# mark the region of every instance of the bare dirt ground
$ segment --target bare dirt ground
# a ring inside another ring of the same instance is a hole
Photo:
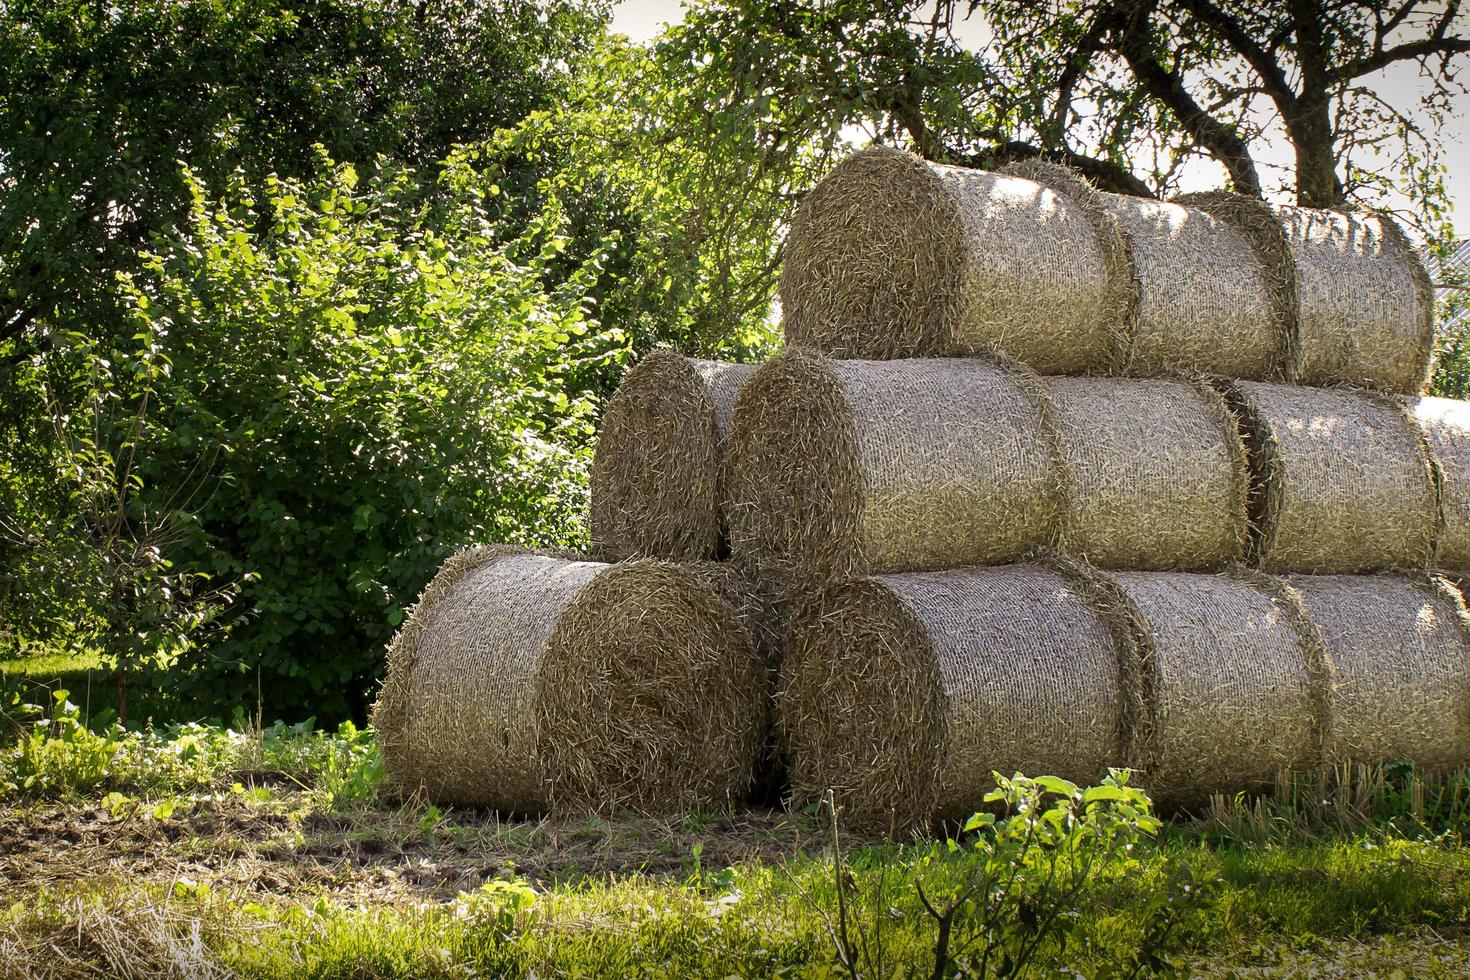
[[[358,808],[336,813],[317,812],[290,793],[279,793],[266,803],[237,794],[180,802],[171,816],[155,818],[147,805],[123,804],[116,813],[97,806],[42,804],[0,811],[0,893],[56,885],[182,881],[282,897],[328,892],[351,900],[444,899],[511,872],[548,886],[610,873],[683,876],[692,870],[696,844],[703,868],[719,868],[754,860],[777,862],[822,847],[821,833],[807,821],[779,811],[754,810],[671,819],[546,819],[514,821],[472,811]]]

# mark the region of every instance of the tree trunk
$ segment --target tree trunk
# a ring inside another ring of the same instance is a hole
[[[118,724],[126,725],[127,719],[127,711],[128,707],[127,700],[128,693],[126,679],[126,672],[123,665],[119,664],[115,671],[116,707]]]
[[[1329,105],[1324,98],[1302,106],[1302,112],[1286,120],[1288,133],[1296,152],[1297,201],[1300,206],[1318,208],[1340,208],[1346,205],[1345,191],[1337,175]]]

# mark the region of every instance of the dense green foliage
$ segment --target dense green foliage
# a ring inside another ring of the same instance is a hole
[[[658,342],[705,354],[750,357],[769,350],[782,236],[799,197],[853,141],[875,138],[947,160],[990,166],[1033,155],[1066,160],[1113,189],[1170,193],[1187,162],[1213,158],[1243,187],[1247,162],[1217,130],[1203,131],[1152,73],[1159,60],[1252,152],[1266,136],[1249,108],[1263,64],[1241,65],[1242,38],[1266,34],[1293,90],[1268,93],[1283,117],[1301,109],[1293,145],[1313,147],[1310,173],[1365,203],[1405,187],[1419,228],[1441,249],[1450,239],[1437,131],[1367,110],[1361,77],[1381,26],[1351,3],[1314,23],[1310,1],[1285,12],[1251,4],[1237,25],[1209,4],[1141,3],[1126,23],[1111,4],[869,0],[817,5],[783,0],[708,0],[646,46],[611,35],[602,0],[268,0],[19,1],[0,6],[0,638],[6,649],[74,647],[119,673],[113,704],[196,718],[262,709],[267,716],[360,716],[389,635],[448,550],[477,539],[580,544],[587,454],[601,404],[629,362]],[[1454,92],[1455,31],[1410,10],[1384,48],[1418,35],[1438,94]],[[1351,84],[1353,133],[1321,145],[1315,99]],[[1438,383],[1445,392],[1464,392],[1464,337],[1445,336]],[[1346,67],[1309,77],[1314,39],[1324,24]],[[964,17],[986,18],[995,40],[985,47],[959,39]],[[1186,35],[1167,27],[1176,14],[1199,28]]]

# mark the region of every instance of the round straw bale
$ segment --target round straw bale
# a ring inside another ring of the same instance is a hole
[[[1277,379],[1287,340],[1275,310],[1267,278],[1249,240],[1237,227],[1200,209],[1181,204],[1116,194],[1100,195],[1127,237],[1140,294],[1132,338],[1129,373],[1146,375],[1177,371],[1260,379]]]
[[[719,558],[725,550],[723,518],[720,509],[719,473],[734,404],[741,385],[754,371],[756,366],[690,359],[669,349],[653,350],[626,375],[607,407],[592,469],[589,521],[593,552],[608,560],[647,557],[692,561]]]
[[[780,289],[786,339],[837,357],[887,358],[966,354],[996,347],[1044,372],[1064,373],[1119,367],[1126,353],[1125,305],[1131,287],[1124,240],[1101,207],[1086,211],[1069,197],[1023,177],[931,164],[895,149],[876,147],[854,154],[823,178],[804,198],[787,237]]]
[[[790,754],[793,803],[799,805],[821,800],[830,788],[852,825],[895,834],[923,828],[936,818],[959,818],[980,809],[994,772],[1060,775],[1080,782],[1095,782],[1110,766],[1126,764],[1123,662],[1118,641],[1108,623],[1069,579],[1041,566],[1021,565],[874,576],[832,586],[808,604],[797,618],[777,700],[781,732]]]
[[[1297,607],[1256,582],[1265,576],[1150,572],[1114,572],[1107,576],[1118,586],[1147,640],[1143,657],[1150,675],[1147,686],[1150,691],[1145,785],[1161,802],[1194,806],[1215,793],[1231,793],[1268,786],[1281,771],[1317,766],[1320,757],[1322,718],[1321,652]]]
[[[728,485],[732,559],[767,591],[783,622],[795,598],[823,582],[870,573],[1004,563],[1047,541],[1055,523],[1058,490],[1054,446],[1042,422],[1040,385],[1021,371],[979,359],[915,359],[899,361],[840,361],[792,348],[764,365],[745,387],[738,401],[729,446]]]
[[[1436,487],[1423,443],[1402,404],[1371,392],[1339,389],[1319,389],[1240,381],[1224,389],[1241,421],[1252,471],[1253,558],[1260,568],[1268,572],[1355,573],[1423,565],[1428,557],[1437,520]]]
[[[1461,573],[1470,572],[1470,403],[1438,397],[1407,397],[1405,403],[1426,443],[1438,480],[1440,510],[1434,562],[1437,566]]]
[[[1235,229],[1249,245],[1254,258],[1255,271],[1263,278],[1272,313],[1274,342],[1270,346],[1273,356],[1269,370],[1258,374],[1237,376],[1261,380],[1290,381],[1297,376],[1300,357],[1296,271],[1293,252],[1275,212],[1261,199],[1220,191],[1211,191],[1180,195],[1174,202],[1203,212]]]
[[[1370,576],[1292,576],[1288,582],[1300,595],[1306,613],[1320,636],[1331,662],[1331,721],[1324,758],[1327,763],[1410,761],[1423,770],[1456,767],[1470,763],[1470,640],[1463,601],[1453,587],[1439,577],[1374,575]]]
[[[667,811],[727,802],[746,791],[764,732],[765,679],[751,644],[727,606],[704,584],[677,565],[647,560],[611,565],[502,548],[472,549],[451,559],[427,590],[390,648],[388,676],[373,715],[392,788],[403,795],[421,792],[438,801],[526,814],[557,809]]]
[[[1137,379],[1048,377],[1042,380],[1050,404],[1047,418],[1057,433],[1065,504],[1057,543],[1063,550],[1103,567],[1142,569],[1209,570],[1243,559],[1247,540],[1248,469],[1237,423],[1218,392],[1202,381],[1171,379]]]
[[[1434,292],[1420,259],[1395,222],[1386,215],[1349,213],[1287,206],[1278,210],[1280,222],[1293,254],[1297,289],[1299,361],[1295,382],[1308,385],[1328,385],[1347,382],[1403,393],[1418,393],[1426,384],[1433,343]]]

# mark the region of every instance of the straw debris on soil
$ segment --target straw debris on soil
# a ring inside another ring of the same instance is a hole
[[[798,615],[778,697],[781,732],[791,756],[792,795],[797,804],[816,802],[831,788],[852,825],[894,834],[927,828],[935,819],[960,818],[981,808],[994,771],[1058,774],[1083,783],[1095,781],[1126,758],[1123,662],[1114,632],[1069,577],[1034,564],[874,576],[831,587]]]
[[[1121,234],[1100,241],[1095,220],[1110,220],[1103,209],[1084,210],[1069,197],[1023,177],[928,163],[898,150],[876,146],[853,155],[824,177],[803,199],[787,239],[780,289],[786,340],[841,358],[894,358],[968,354],[996,348],[1047,373],[1075,372],[1123,363],[1127,339],[1121,299],[1131,287]]]
[[[899,361],[839,361],[794,348],[769,361],[747,384],[737,404],[730,444],[728,506],[733,560],[767,591],[783,623],[797,598],[826,582],[871,573],[994,564],[1012,560],[1049,539],[1058,513],[1059,491],[1054,442],[1042,421],[1042,397],[1036,380],[1022,371],[980,359],[918,359]]]
[[[1427,562],[1438,517],[1437,487],[1424,443],[1403,406],[1391,398],[1362,390],[1310,388],[1239,381],[1223,388],[1241,422],[1252,472],[1253,556],[1259,567],[1268,572],[1355,573],[1422,566]]]
[[[589,523],[594,554],[609,561],[638,556],[691,561],[721,558],[726,550],[723,515],[720,510],[720,472],[734,404],[741,385],[754,371],[756,366],[690,359],[670,349],[653,350],[626,375],[607,407],[592,469]]]
[[[1451,584],[1436,576],[1293,576],[1289,580],[1324,645],[1330,661],[1332,719],[1325,755],[1328,763],[1409,761],[1426,771],[1462,766],[1470,762],[1470,638],[1463,599]]]
[[[764,731],[766,690],[763,667],[734,614],[710,586],[679,566],[645,559],[613,566],[497,547],[470,550],[452,558],[424,595],[389,650],[389,674],[374,713],[391,789],[404,796],[420,792],[437,801],[494,808],[509,813],[629,809],[642,812],[670,812],[733,801],[747,791]]]
[[[1247,505],[1249,474],[1236,420],[1219,393],[1202,381],[1181,379],[1049,378],[1042,379],[1048,402],[1047,420],[1057,433],[1065,504],[1057,541],[1061,549],[1102,567],[1162,570],[1212,570],[1243,559],[1248,536]]]

